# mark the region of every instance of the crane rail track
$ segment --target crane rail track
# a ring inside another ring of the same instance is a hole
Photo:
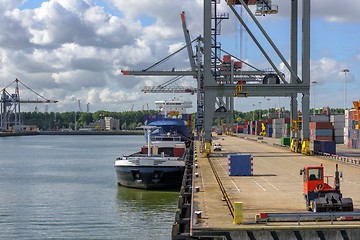
[[[218,174],[217,173],[215,168],[213,164],[211,159],[208,156],[208,160],[215,177],[222,193],[224,200],[225,200],[230,212],[232,216],[233,218],[234,216],[234,208],[226,191],[226,190],[223,185]]]

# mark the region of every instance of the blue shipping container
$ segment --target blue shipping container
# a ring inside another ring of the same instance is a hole
[[[331,129],[316,129],[315,132],[315,136],[331,136],[329,137],[333,136],[333,130]]]
[[[316,140],[314,142],[314,151],[317,152],[321,152],[331,154],[336,154],[336,143],[332,141]]]
[[[253,156],[250,154],[229,154],[228,156],[229,172],[229,176],[252,176],[253,174]]]

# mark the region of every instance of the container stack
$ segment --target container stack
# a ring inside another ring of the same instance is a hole
[[[250,154],[229,154],[228,157],[228,172],[229,176],[252,176],[253,174],[253,156]]]
[[[344,135],[344,145],[348,146],[349,148],[349,140],[350,136],[349,129],[349,125],[351,125],[350,110],[345,110],[345,118]]]
[[[333,141],[333,126],[331,122],[310,122],[310,143],[312,143],[313,144],[315,140],[322,140],[329,141]]]
[[[334,139],[335,143],[343,144],[344,142],[344,135],[345,119],[345,115],[331,115],[330,117],[330,121],[333,125],[334,133]]]
[[[244,123],[240,122],[241,123],[234,124],[233,128],[233,132],[236,133],[244,133]]]
[[[255,135],[260,135],[260,133],[262,130],[262,125],[263,121],[259,121],[259,120],[255,122]]]
[[[289,118],[285,118],[284,121],[284,123],[282,127],[282,137],[290,137],[290,120]]]
[[[275,138],[281,138],[282,136],[282,131],[284,123],[284,119],[280,118],[278,119],[273,119],[272,124],[272,137]]]
[[[310,115],[310,122],[329,122],[329,116],[327,115]]]
[[[273,130],[272,123],[271,124],[267,124],[266,129],[266,136],[268,137],[272,137]]]
[[[247,121],[244,122],[244,126],[243,133],[245,134],[249,134],[248,128],[249,124],[249,122]]]
[[[250,128],[250,134],[252,135],[256,135],[255,126],[255,121],[251,121]]]
[[[359,143],[360,137],[360,110],[354,109],[350,110],[347,110],[345,116],[345,126],[344,130],[347,137],[345,138],[345,142],[349,148],[358,149],[360,149]]]

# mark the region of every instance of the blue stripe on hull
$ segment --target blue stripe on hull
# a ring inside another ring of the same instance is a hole
[[[180,187],[182,180],[184,171],[184,167],[139,167],[131,167],[115,166],[117,176],[117,180],[118,184],[123,186],[135,188],[148,189],[160,189],[173,188]]]

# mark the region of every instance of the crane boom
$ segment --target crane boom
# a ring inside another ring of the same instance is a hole
[[[56,103],[59,101],[55,100],[47,100],[43,101],[37,100],[20,100],[19,103]]]
[[[186,43],[188,54],[189,59],[192,72],[193,71],[195,71],[195,62],[194,55],[192,47],[191,42],[189,31],[187,28],[186,22],[185,19],[185,13],[184,10],[181,14],[182,25],[184,33]]]
[[[147,93],[188,93],[193,94],[198,91],[194,88],[190,86],[186,87],[180,86],[168,86],[164,87],[154,86],[145,86],[142,90],[142,92]]]

